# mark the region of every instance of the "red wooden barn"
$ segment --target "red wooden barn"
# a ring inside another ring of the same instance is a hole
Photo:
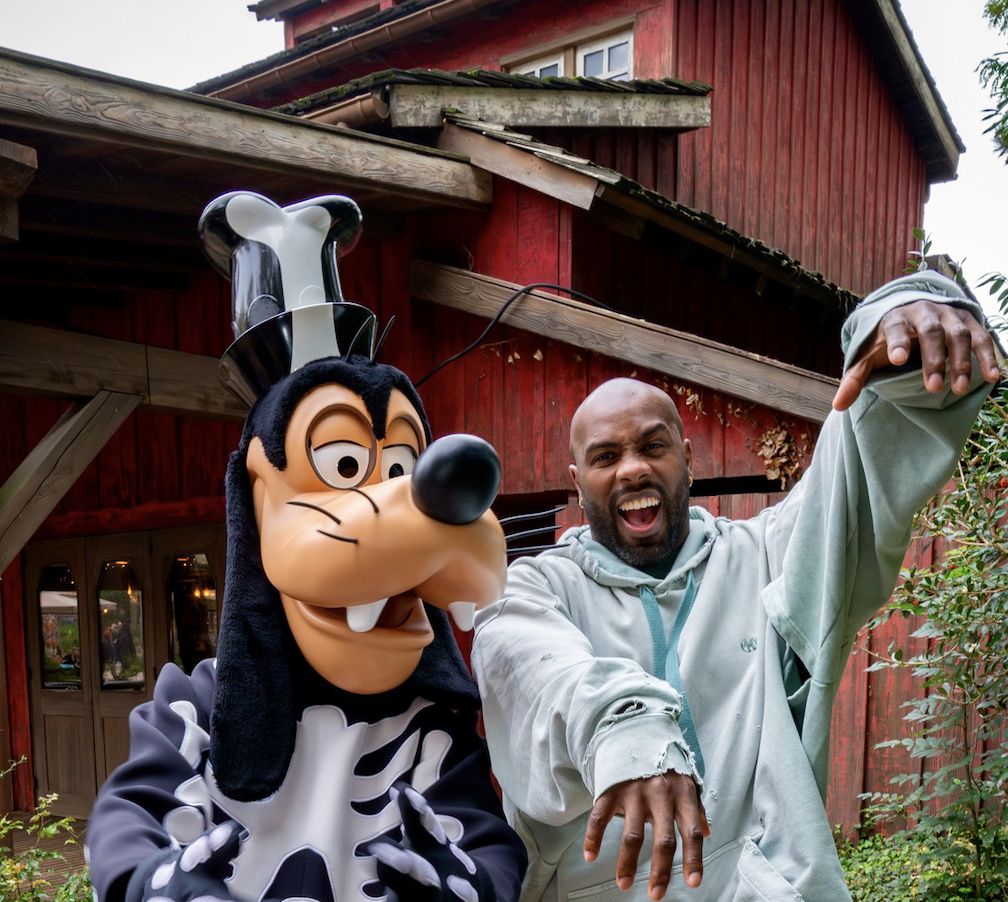
[[[417,380],[474,340],[478,347],[420,385],[435,433],[471,431],[493,442],[505,463],[499,513],[562,508],[549,525],[566,526],[578,518],[569,483],[566,423],[583,394],[610,375],[637,373],[674,393],[694,445],[696,502],[732,516],[756,513],[801,474],[839,373],[838,326],[860,294],[903,271],[930,183],[954,178],[961,144],[894,0],[505,0],[263,0],[251,9],[285,22],[286,50],[183,93],[0,50],[0,282],[0,408],[9,436],[0,448],[4,485],[0,510],[5,754],[28,759],[14,774],[8,804],[26,808],[36,793],[59,791],[61,810],[84,816],[102,779],[127,753],[127,711],[149,696],[159,667],[213,655],[224,567],[222,478],[245,412],[216,382],[216,359],[230,341],[228,285],[211,271],[196,245],[195,223],[205,203],[226,190],[253,189],[283,203],[334,191],[355,197],[365,213],[364,238],[342,266],[345,295],[396,321],[382,355]],[[860,790],[879,788],[906,763],[870,747],[898,726],[898,702],[908,687],[864,670],[856,653],[834,718],[833,822],[857,826]],[[480,334],[516,288],[546,283],[509,306],[498,325]],[[603,308],[567,294],[566,286],[605,304]]]

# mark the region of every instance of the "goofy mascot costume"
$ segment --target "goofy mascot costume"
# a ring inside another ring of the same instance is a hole
[[[226,473],[227,567],[217,658],[200,662],[189,675],[170,663],[159,675],[152,700],[131,712],[131,754],[101,788],[89,821],[86,846],[97,902],[312,900],[316,902],[516,902],[525,863],[523,844],[505,823],[491,783],[486,747],[477,733],[478,697],[447,620],[471,629],[475,610],[496,600],[504,585],[506,552],[501,526],[488,508],[496,493],[501,468],[492,447],[474,436],[449,436],[435,442],[413,383],[397,369],[376,362],[375,316],[342,298],[336,262],[360,237],[361,211],[348,197],[327,196],[282,208],[255,193],[237,192],[216,199],[202,214],[199,229],[207,257],[232,280],[235,341],[221,359],[220,380],[252,408]]]

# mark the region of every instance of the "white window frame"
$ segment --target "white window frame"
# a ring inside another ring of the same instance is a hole
[[[526,52],[502,56],[499,61],[502,71],[512,74],[536,74],[545,66],[557,64],[561,75],[583,76],[583,56],[601,48],[605,50],[624,41],[628,43],[628,68],[617,71],[613,77],[619,80],[634,78],[633,42],[634,16],[615,21],[602,28],[595,27],[567,35],[565,39],[541,45]],[[608,66],[608,54],[605,60]]]
[[[576,47],[576,76],[584,76],[584,61],[586,56],[601,50],[604,54],[603,73],[595,77],[614,80],[628,80],[633,78],[633,30],[629,30],[608,35],[588,43],[584,43]],[[615,46],[627,42],[627,52],[627,67],[613,70],[610,66],[609,52]]]
[[[563,53],[555,53],[537,58],[510,68],[512,74],[530,75],[538,77],[541,77],[541,70],[550,66],[554,65],[558,66],[557,77],[561,77],[565,75],[564,57]]]

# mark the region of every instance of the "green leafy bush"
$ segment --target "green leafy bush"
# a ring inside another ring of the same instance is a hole
[[[47,899],[56,902],[75,902],[92,899],[92,891],[87,870],[77,871],[69,866],[63,852],[57,848],[43,848],[43,841],[62,836],[65,846],[77,844],[73,817],[58,818],[50,813],[57,794],[40,797],[35,812],[26,821],[7,815],[0,816],[0,899],[15,902],[42,902]],[[13,835],[23,832],[27,834],[29,842],[26,848],[14,851]],[[13,762],[0,774],[0,778],[5,777],[23,760],[17,762]]]
[[[838,850],[842,867],[854,902],[916,902],[922,879],[922,854],[917,844],[901,839],[895,839],[878,834],[872,834],[861,838],[858,842],[838,841]]]

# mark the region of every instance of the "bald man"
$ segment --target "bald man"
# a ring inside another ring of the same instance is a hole
[[[599,385],[581,404],[570,423],[571,476],[590,525],[566,531],[555,549],[513,563],[503,599],[477,616],[472,662],[483,699],[487,738],[508,817],[531,854],[522,901],[636,902],[665,896],[702,902],[836,902],[849,898],[824,810],[831,706],[856,632],[890,596],[907,546],[914,514],[948,479],[999,366],[981,311],[954,283],[933,273],[919,273],[891,283],[866,298],[843,326],[845,371],[808,471],[783,502],[750,520],[732,521],[688,505],[693,453],[675,405],[660,388],[627,378]]]

